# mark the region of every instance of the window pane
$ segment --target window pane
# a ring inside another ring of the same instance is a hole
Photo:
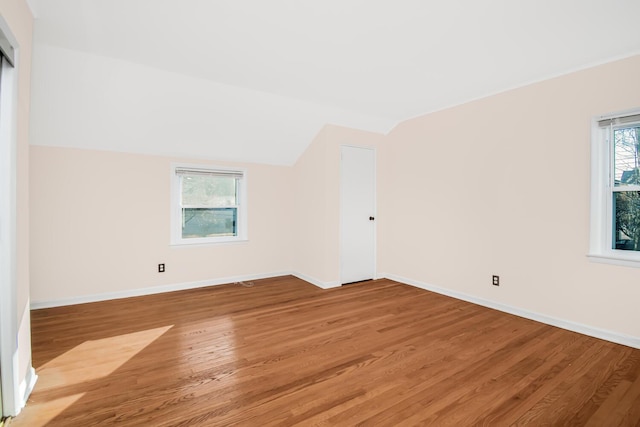
[[[189,238],[218,237],[229,236],[237,236],[237,208],[182,208],[182,238]]]
[[[613,193],[613,212],[615,220],[615,224],[613,249],[625,250],[640,251],[640,191],[623,191]]]
[[[639,161],[640,149],[640,127],[633,127],[614,129],[614,140],[615,144],[614,155],[614,186],[627,185],[640,185]]]
[[[215,207],[236,206],[237,202],[236,197],[237,193],[236,189],[237,179],[227,177],[186,175],[181,177],[182,187],[182,206],[207,207]]]

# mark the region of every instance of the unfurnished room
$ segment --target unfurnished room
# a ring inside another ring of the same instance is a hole
[[[0,426],[419,426],[640,426],[640,2],[636,0],[365,1],[361,0],[3,0],[0,4]]]

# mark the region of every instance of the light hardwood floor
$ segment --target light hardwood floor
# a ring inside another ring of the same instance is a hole
[[[10,427],[51,425],[64,427],[103,425],[145,426],[238,425],[360,425],[383,426],[412,425],[547,425],[640,426],[640,351],[531,321],[387,280],[367,282],[324,291],[291,276],[257,281],[253,287],[229,285],[81,305],[33,311],[33,363],[40,378],[28,404],[20,416],[9,423]]]

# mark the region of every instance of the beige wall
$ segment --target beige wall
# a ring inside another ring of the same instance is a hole
[[[17,369],[18,381],[24,385],[31,365],[31,354],[29,308],[29,286],[30,280],[29,239],[29,134],[30,84],[33,23],[33,17],[27,3],[23,0],[5,0],[0,3],[0,14],[8,24],[12,33],[16,37],[18,44],[17,56],[18,76],[18,84],[16,168],[16,258],[17,263],[16,270],[16,321],[18,326],[17,347],[18,354]]]
[[[31,297],[33,302],[53,301],[169,285],[176,285],[217,279],[259,275],[274,275],[291,272],[291,256],[292,188],[290,167],[249,164],[234,164],[248,169],[249,242],[222,245],[200,246],[170,246],[170,165],[172,161],[221,165],[234,165],[226,163],[88,150],[31,146],[31,180],[32,280]],[[157,273],[158,263],[166,263],[166,273]]]
[[[169,247],[169,163],[172,158],[37,146],[31,148],[32,301],[37,302],[237,276],[291,271],[324,287],[339,284],[339,188],[340,144],[377,147],[378,165],[378,273],[401,277],[515,308],[621,334],[640,337],[640,320],[635,304],[639,300],[638,269],[591,263],[586,258],[589,233],[589,160],[590,126],[592,116],[640,106],[640,57],[636,56],[504,93],[403,122],[387,136],[330,125],[325,126],[293,167],[248,165],[250,177],[250,240],[247,244],[191,248]],[[501,275],[501,287],[490,286],[491,274]],[[155,268],[161,261],[167,265],[167,272],[159,275]]]
[[[294,271],[304,278],[312,280],[317,284],[326,287],[340,284],[340,146],[347,145],[369,147],[379,149],[385,136],[380,134],[331,125],[325,125],[294,167],[295,197],[295,206]]]
[[[640,337],[640,269],[592,263],[587,258],[589,231],[589,199],[590,125],[593,116],[640,106],[640,55],[627,59],[528,86],[404,122],[388,135],[383,162],[385,218],[380,268],[387,273],[522,309],[604,330]],[[491,274],[501,275],[501,287],[491,286]]]
[[[170,201],[169,170],[171,161],[186,161],[167,157],[54,147],[31,146],[32,274],[31,298],[35,305],[142,289],[253,275],[274,275],[293,272],[322,286],[339,284],[339,186],[340,146],[344,144],[377,147],[383,139],[382,135],[327,124],[294,167],[247,164],[249,181],[249,243],[194,247],[171,247],[169,243]],[[166,272],[160,275],[156,270],[158,263],[166,263]]]
[[[295,251],[293,255],[293,267],[302,277],[306,276],[323,283],[328,283],[337,279],[336,265],[331,265],[329,260],[331,243],[327,241],[329,232],[326,221],[326,210],[329,197],[326,181],[327,171],[327,161],[326,150],[327,130],[325,126],[316,137],[294,166],[294,210]]]

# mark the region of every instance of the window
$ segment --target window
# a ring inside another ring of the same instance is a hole
[[[640,267],[640,110],[604,116],[594,120],[592,142],[591,224],[590,255],[594,260]]]
[[[233,170],[203,166],[185,165],[172,165],[172,244],[199,244],[229,242],[246,240],[246,172],[242,170]]]

